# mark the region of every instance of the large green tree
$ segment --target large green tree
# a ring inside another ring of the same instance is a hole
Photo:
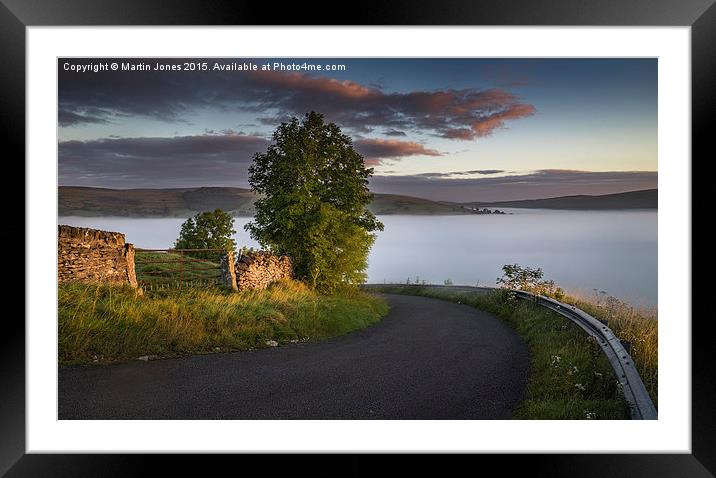
[[[227,251],[235,251],[236,245],[232,235],[236,233],[234,229],[234,220],[231,214],[225,212],[220,209],[200,213],[186,220],[182,225],[179,237],[175,242],[174,249],[219,249]],[[193,252],[189,254],[196,257],[217,258],[221,253]]]
[[[357,284],[365,281],[368,253],[375,239],[374,231],[384,229],[382,225],[366,207],[373,200],[367,184],[374,169],[365,167],[363,157],[354,150],[351,138],[343,133],[336,124],[325,122],[321,114],[311,111],[300,122],[297,117],[279,126],[273,134],[273,142],[265,152],[256,154],[249,170],[249,182],[253,190],[259,194],[254,220],[244,227],[263,246],[277,253],[289,255],[293,259],[295,275],[320,290],[329,291],[346,284]]]

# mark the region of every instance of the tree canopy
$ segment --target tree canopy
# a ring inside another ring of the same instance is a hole
[[[180,234],[174,245],[174,249],[221,249],[227,251],[231,251],[235,250],[236,244],[232,237],[236,232],[233,227],[234,223],[233,217],[220,209],[200,213],[188,219],[182,224]],[[198,252],[191,254],[198,257],[217,257],[216,253],[204,253]]]
[[[265,152],[256,154],[249,170],[249,183],[259,197],[255,204],[256,212],[254,220],[244,227],[260,244],[276,253],[289,255],[292,259],[296,277],[321,290],[330,291],[343,284],[358,284],[365,280],[368,254],[375,239],[374,231],[384,229],[382,225],[366,207],[373,200],[367,184],[374,169],[365,167],[363,157],[354,150],[351,138],[343,133],[337,125],[325,122],[322,114],[310,111],[300,122],[297,117],[281,124],[273,134],[273,142]]]

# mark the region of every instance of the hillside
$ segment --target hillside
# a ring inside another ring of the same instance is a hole
[[[249,189],[219,187],[174,189],[137,189],[121,190],[85,187],[69,187],[59,186],[58,191],[58,215],[63,216],[116,216],[139,217],[187,217],[197,212],[219,208],[231,212],[235,215],[252,215],[254,195]]]
[[[608,210],[631,209],[658,209],[658,189],[653,189],[603,195],[585,195],[567,196],[543,199],[491,202],[478,202],[464,203],[465,206],[474,207],[530,208],[576,210]]]
[[[255,196],[249,189],[225,187],[210,187],[175,189],[139,189],[119,190],[100,188],[60,186],[58,197],[58,211],[60,216],[113,216],[136,217],[187,217],[199,212],[219,208],[231,213],[235,216],[250,216],[254,214],[253,204]],[[376,214],[440,215],[453,214],[473,214],[474,212],[456,204],[437,202],[420,198],[388,194],[375,194],[375,200],[368,208]]]
[[[391,194],[379,194],[375,193],[374,199],[369,208],[375,215],[401,214],[428,215],[472,214],[473,211],[465,209],[462,205],[445,202],[438,202],[426,199],[414,197]]]
[[[58,211],[60,216],[112,216],[135,217],[187,217],[199,212],[219,208],[236,216],[253,216],[255,195],[249,189],[228,187],[214,187],[163,189],[138,189],[120,190],[101,188],[60,186],[58,193]],[[588,195],[570,196],[542,199],[493,202],[473,202],[460,204],[434,201],[422,198],[391,194],[374,194],[374,200],[368,208],[377,215],[399,214],[408,215],[445,215],[476,214],[471,208],[531,208],[585,210],[656,209],[658,204],[658,189],[645,190],[605,195]]]

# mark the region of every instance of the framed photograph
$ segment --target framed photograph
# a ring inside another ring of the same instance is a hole
[[[692,163],[706,151],[706,124],[713,102],[716,8],[711,0],[576,4],[569,2],[450,3],[452,8],[395,4],[363,9],[352,17],[317,21],[297,5],[277,13],[267,6],[190,2],[169,6],[144,2],[2,2],[0,17],[3,46],[3,124],[8,142],[26,154],[26,319],[4,333],[1,474],[26,476],[137,472],[148,458],[165,463],[175,453],[353,453],[354,457],[333,460],[356,476],[373,468],[367,453],[465,453],[507,468],[526,465],[549,476],[614,476],[713,476],[713,392],[707,364],[708,320],[692,313]]]

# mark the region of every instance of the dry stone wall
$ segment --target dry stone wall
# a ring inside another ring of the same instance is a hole
[[[293,277],[292,263],[288,256],[278,256],[266,251],[259,251],[242,254],[238,256],[235,265],[235,270],[237,286],[239,290],[252,289],[264,289],[273,282],[283,279],[289,279]]]
[[[58,229],[58,282],[77,280],[82,281],[98,281],[119,284],[127,284],[137,288],[134,257],[134,245],[126,243],[124,234],[93,229],[60,225]]]

